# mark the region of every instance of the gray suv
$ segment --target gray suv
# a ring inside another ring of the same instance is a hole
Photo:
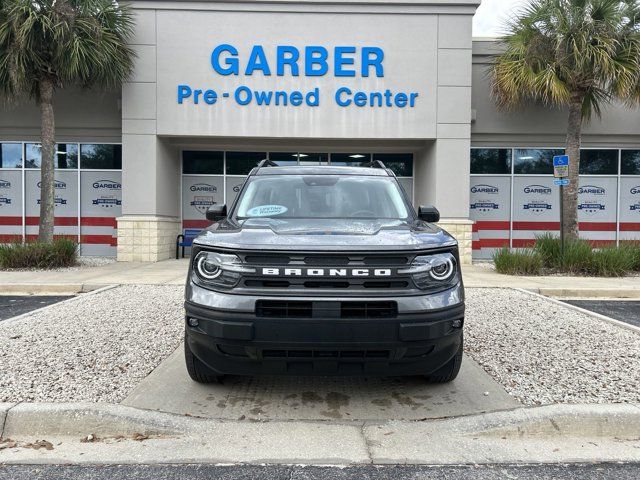
[[[186,287],[185,358],[190,378],[201,383],[217,382],[225,375],[287,374],[292,375],[421,375],[433,382],[453,381],[461,366],[463,347],[464,293],[456,239],[436,225],[440,215],[434,207],[421,206],[416,213],[395,175],[380,162],[364,167],[281,167],[265,160],[249,174],[232,206],[213,205],[206,214],[213,223],[194,240]]]

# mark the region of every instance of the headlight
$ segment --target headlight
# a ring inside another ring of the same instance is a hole
[[[200,281],[206,285],[229,288],[234,287],[239,281],[242,273],[255,273],[255,268],[243,266],[238,256],[231,254],[225,254],[214,252],[201,251],[196,256],[194,260],[194,271]]]
[[[414,282],[418,288],[426,290],[436,289],[454,285],[459,282],[459,278],[457,264],[455,257],[450,253],[440,253],[431,255],[424,255],[416,257],[409,268],[401,269],[397,270],[399,274],[410,274]]]

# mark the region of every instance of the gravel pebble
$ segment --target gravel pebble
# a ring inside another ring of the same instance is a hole
[[[513,396],[526,405],[557,403],[640,403],[640,334],[605,322],[538,297],[517,290],[490,288],[478,289],[468,288],[467,293],[467,312],[465,316],[465,351]]]
[[[45,311],[20,319],[0,322],[0,401],[86,401],[119,402],[163,360],[177,348],[183,337],[183,286],[165,286],[133,285],[120,287],[55,305]],[[511,289],[469,289],[467,293],[467,310],[465,332],[466,352],[512,395],[524,404],[573,403],[640,402],[640,335],[534,296]]]
[[[119,287],[58,304],[42,312],[20,319],[0,322],[0,402],[33,401],[87,401],[118,402],[124,399],[136,384],[177,348],[183,337],[183,286],[148,286],[136,285]]]

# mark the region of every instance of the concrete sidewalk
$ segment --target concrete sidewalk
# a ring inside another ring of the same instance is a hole
[[[443,419],[416,421],[364,421],[337,422],[299,421],[231,421],[190,417],[107,404],[22,404],[0,404],[0,437],[5,441],[0,462],[5,464],[80,463],[98,464],[157,463],[225,463],[350,465],[357,464],[480,464],[554,462],[622,462],[637,461],[639,448],[640,408],[635,405],[551,405]]]
[[[92,290],[106,285],[121,284],[163,284],[180,285],[184,284],[189,259],[172,260],[155,263],[128,263],[118,262],[96,267],[85,267],[48,271],[0,271],[0,293],[73,293]],[[462,270],[466,287],[497,287],[522,288],[546,295],[562,297],[640,298],[640,277],[604,278],[561,276],[510,276],[496,273],[490,265],[465,265]]]

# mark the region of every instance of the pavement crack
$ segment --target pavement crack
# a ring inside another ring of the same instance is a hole
[[[365,431],[366,425],[367,427],[367,422],[362,422],[361,426],[360,427],[360,433],[362,437],[367,455],[368,459],[368,463],[372,464],[373,462],[373,456]]]
[[[4,435],[4,432],[7,420],[9,416],[10,411],[22,403],[24,402],[20,401],[10,406],[6,411],[1,425],[0,426],[0,439],[2,439]]]

